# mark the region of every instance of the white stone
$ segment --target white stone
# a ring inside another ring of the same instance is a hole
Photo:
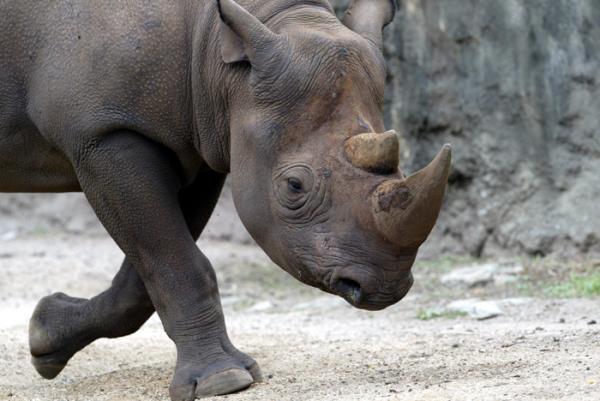
[[[261,312],[261,311],[265,311],[271,309],[273,309],[275,306],[272,302],[268,301],[262,301],[255,304],[249,308],[250,311]]]
[[[472,265],[455,269],[448,273],[442,276],[440,280],[442,284],[450,286],[464,286],[471,287],[484,286],[490,284],[503,285],[517,280],[518,274],[523,271],[523,267],[519,264],[512,262],[501,262],[497,263],[489,263]]]
[[[0,234],[0,241],[9,241],[13,240],[17,238],[17,232],[15,231],[10,231]]]
[[[488,319],[502,315],[503,313],[497,301],[485,301],[475,298],[471,299],[457,300],[447,305],[446,309],[449,311],[466,313],[471,317],[478,320],[483,320]]]

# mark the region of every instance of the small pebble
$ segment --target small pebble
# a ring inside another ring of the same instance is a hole
[[[593,325],[597,324],[596,320],[590,320],[587,324],[589,325]]]
[[[564,318],[560,318],[559,321],[559,323],[565,323],[565,319]]]

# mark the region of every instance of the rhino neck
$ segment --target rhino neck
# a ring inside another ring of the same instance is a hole
[[[194,134],[194,142],[196,149],[206,163],[211,169],[225,174],[229,172],[230,155],[229,150],[229,120],[228,93],[229,81],[232,77],[227,72],[227,66],[222,62],[220,53],[218,36],[219,32],[219,18],[215,1],[196,2],[196,10],[191,12],[195,17],[192,25],[190,42],[191,48],[191,58],[189,76],[190,100],[192,107]]]
[[[196,17],[191,35],[192,51],[190,74],[191,99],[193,112],[194,138],[196,149],[210,168],[221,173],[230,173],[230,123],[232,116],[232,106],[235,102],[248,97],[246,81],[249,71],[248,65],[225,64],[222,60],[219,38],[220,20],[215,1],[197,3]],[[325,0],[237,0],[237,2],[249,11],[274,31],[283,31],[292,19],[286,17],[295,13],[302,7],[305,13],[311,8],[316,12],[333,11],[329,3]]]

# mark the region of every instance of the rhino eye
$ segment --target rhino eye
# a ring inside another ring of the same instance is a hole
[[[297,178],[293,177],[292,178],[288,178],[288,189],[292,192],[298,194],[302,192],[303,192],[303,185],[301,181]]]
[[[295,164],[297,165],[286,166],[277,173],[275,177],[275,194],[279,203],[287,209],[294,210],[300,209],[307,201],[310,197],[315,181],[315,176],[312,169],[308,166],[303,164]]]

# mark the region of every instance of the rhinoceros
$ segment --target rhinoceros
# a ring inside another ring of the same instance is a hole
[[[385,130],[382,114],[386,69],[382,51],[382,29],[391,22],[398,7],[394,0],[354,0],[341,22],[327,0],[190,0],[178,1],[4,0],[0,4],[0,192],[84,192],[100,220],[126,256],[109,289],[88,300],[57,293],[40,300],[30,321],[29,340],[33,366],[47,379],[56,377],[74,354],[98,338],[117,338],[134,332],[156,311],[176,348],[177,360],[169,394],[173,400],[187,400],[242,390],[262,378],[256,361],[233,346],[227,335],[214,271],[196,243],[211,214],[228,174],[237,211],[251,236],[275,263],[302,282],[340,296],[359,309],[380,310],[401,300],[414,282],[410,271],[418,250],[434,226],[441,207],[450,166],[451,148],[446,144],[429,166],[407,177],[399,169],[397,134]]]

